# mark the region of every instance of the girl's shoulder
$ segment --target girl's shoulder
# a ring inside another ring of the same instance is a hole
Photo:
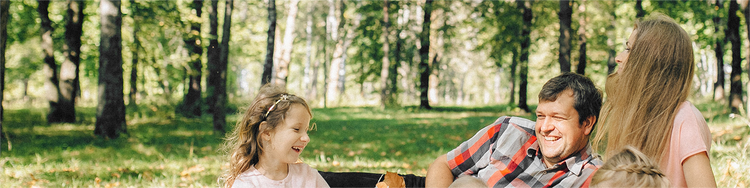
[[[691,102],[687,101],[686,101],[681,104],[680,105],[675,116],[675,124],[680,123],[686,121],[695,121],[700,124],[706,124],[704,118],[702,114]]]

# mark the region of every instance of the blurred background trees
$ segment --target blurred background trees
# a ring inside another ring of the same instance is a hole
[[[590,76],[602,89],[607,75],[615,69],[614,56],[622,50],[637,18],[659,11],[673,18],[693,37],[697,68],[692,99],[722,103],[735,113],[746,111],[748,75],[750,48],[747,1],[661,1],[639,0],[621,2],[582,0],[560,1],[394,1],[384,0],[362,1],[338,0],[314,1],[283,0],[239,1],[224,0],[166,1],[131,0],[127,1],[52,1],[16,0],[3,2],[2,18],[7,20],[1,42],[6,41],[2,66],[5,70],[3,106],[7,108],[48,107],[47,121],[51,123],[80,121],[75,106],[100,106],[97,125],[118,127],[119,133],[101,132],[113,137],[125,132],[125,117],[140,116],[129,106],[161,110],[172,110],[178,115],[190,118],[210,113],[214,119],[214,130],[223,134],[227,122],[223,118],[251,100],[262,83],[284,84],[290,92],[304,97],[314,107],[347,106],[377,106],[388,108],[417,105],[423,107],[456,105],[465,106],[507,104],[527,112],[536,101],[535,95],[546,80],[562,72],[573,71]],[[109,2],[119,4],[113,10],[103,6]],[[108,14],[116,9],[122,13]]]

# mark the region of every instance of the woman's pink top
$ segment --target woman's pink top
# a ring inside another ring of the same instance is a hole
[[[680,106],[675,118],[672,132],[668,156],[666,163],[663,160],[660,167],[665,170],[672,187],[687,187],[682,164],[687,158],[700,153],[709,153],[711,144],[711,133],[704,118],[698,109],[688,101],[684,101]]]
[[[256,187],[269,188],[288,188],[292,187],[297,188],[319,188],[323,187],[328,188],[329,186],[320,174],[314,169],[303,163],[296,164],[289,164],[289,172],[286,178],[282,180],[273,180],[266,177],[257,170],[254,166],[249,169],[238,176],[234,182],[231,188],[252,188]]]

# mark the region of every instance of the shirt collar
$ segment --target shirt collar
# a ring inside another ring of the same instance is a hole
[[[591,163],[593,160],[599,158],[592,155],[593,151],[589,143],[585,148],[577,153],[558,163],[553,166],[546,169],[546,171],[554,171],[561,170],[562,167],[567,167],[568,171],[578,176],[580,175],[584,168],[586,164]],[[538,157],[541,162],[544,164],[541,151],[540,153],[538,142],[534,142],[527,150],[527,157]],[[597,166],[602,164],[593,164]]]

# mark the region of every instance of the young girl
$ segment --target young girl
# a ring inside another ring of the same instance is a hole
[[[297,162],[301,153],[310,141],[307,132],[312,115],[309,107],[302,98],[286,93],[283,88],[267,85],[261,88],[250,107],[236,126],[235,130],[227,140],[226,146],[230,154],[230,168],[226,176],[224,187],[329,187],[320,174],[306,164]]]
[[[626,146],[622,151],[611,158],[601,167],[597,171],[594,175],[591,181],[591,187],[661,187],[665,188],[670,186],[669,182],[665,174],[661,171],[656,163],[651,160],[645,155],[636,149],[630,146]]]

